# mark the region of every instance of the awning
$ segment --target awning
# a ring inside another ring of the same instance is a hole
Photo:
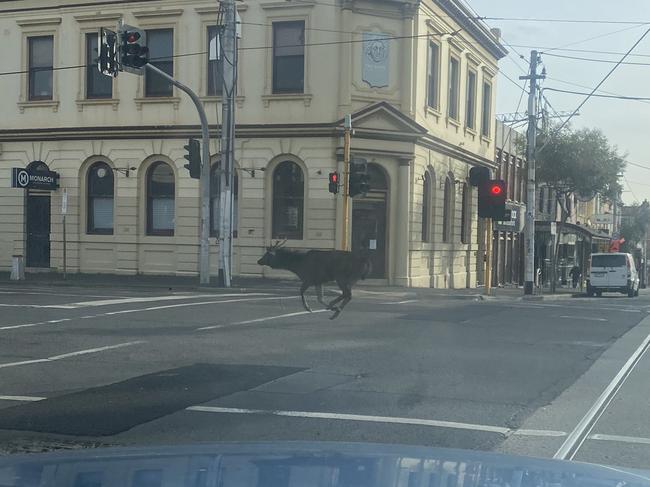
[[[581,225],[571,223],[567,222],[561,226],[559,222],[555,222],[558,228],[562,226],[562,233],[567,234],[575,234],[589,240],[595,242],[599,241],[608,242],[611,240],[610,236],[599,232],[594,229]],[[552,221],[535,221],[535,228],[536,232],[546,232],[550,233]]]

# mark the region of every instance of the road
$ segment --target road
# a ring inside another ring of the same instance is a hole
[[[35,451],[83,446],[185,444],[199,442],[289,440],[365,441],[488,450],[547,457],[555,454],[650,332],[650,293],[638,297],[575,298],[551,301],[478,301],[464,294],[419,290],[362,288],[339,318],[332,321],[311,297],[315,313],[304,312],[292,289],[269,286],[245,290],[176,292],[156,288],[16,285],[0,284],[0,452]],[[642,356],[601,416],[593,418],[574,459],[633,467],[650,467],[650,410],[648,406],[650,358]]]

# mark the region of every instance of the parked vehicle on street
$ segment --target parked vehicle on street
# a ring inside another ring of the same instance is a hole
[[[595,253],[591,255],[588,275],[587,280],[587,294],[590,296],[601,296],[603,292],[618,292],[626,294],[630,297],[638,296],[639,292],[640,282],[639,275],[632,255],[628,253]]]

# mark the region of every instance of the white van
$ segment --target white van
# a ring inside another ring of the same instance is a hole
[[[590,297],[596,295],[601,296],[603,292],[618,292],[626,294],[630,297],[638,296],[639,292],[640,280],[632,255],[627,253],[593,253],[590,258],[590,265],[587,277],[587,293]]]

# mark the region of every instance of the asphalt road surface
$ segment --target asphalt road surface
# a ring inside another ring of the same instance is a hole
[[[312,296],[313,313],[306,313],[292,290],[270,286],[247,290],[179,292],[157,289],[96,286],[0,285],[0,453],[34,451],[83,446],[188,444],[197,442],[286,440],[365,441],[501,451],[552,458],[570,438],[581,437],[571,457],[581,461],[650,468],[650,360],[641,348],[650,334],[650,293],[633,299],[617,295],[547,301],[478,301],[464,294],[402,289],[359,289],[341,316],[333,322]],[[599,410],[589,413],[627,363],[624,376]],[[587,418],[588,427],[578,427]],[[636,351],[638,360],[629,363]]]

